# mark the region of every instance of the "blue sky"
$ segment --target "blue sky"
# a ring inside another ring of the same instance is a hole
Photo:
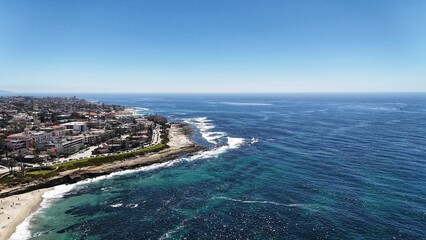
[[[421,0],[399,1],[387,0],[343,1],[339,0],[309,1],[196,0],[104,1],[46,1],[0,0],[0,89],[21,92],[414,92],[426,92],[426,1]]]

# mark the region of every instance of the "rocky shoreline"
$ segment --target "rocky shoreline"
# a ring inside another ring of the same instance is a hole
[[[53,187],[58,185],[75,183],[86,179],[93,178],[101,176],[108,175],[115,172],[138,168],[151,165],[153,164],[166,162],[177,158],[183,155],[197,152],[203,150],[204,148],[200,146],[196,145],[195,146],[182,149],[178,151],[173,152],[156,160],[132,164],[104,170],[91,170],[91,167],[83,168],[72,172],[62,176],[58,176],[47,179],[42,182],[33,185],[20,187],[19,189],[14,189],[0,193],[0,198],[30,192],[35,190]],[[159,152],[154,154],[160,154],[163,152]]]
[[[99,166],[92,166],[75,169],[62,172],[57,176],[44,179],[28,185],[20,185],[0,190],[0,198],[30,192],[35,190],[53,187],[58,185],[75,183],[83,180],[111,174],[115,172],[138,168],[158,163],[170,161],[184,155],[191,154],[205,150],[205,148],[190,141],[188,137],[191,132],[190,128],[187,125],[174,123],[171,126],[169,133],[169,148],[154,153],[150,153],[144,156],[136,157]]]

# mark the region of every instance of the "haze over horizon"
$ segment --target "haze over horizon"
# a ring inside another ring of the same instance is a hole
[[[189,1],[128,1],[124,4],[117,1],[77,1],[69,2],[47,1],[0,1],[0,89],[15,92],[66,92],[165,92],[184,93],[290,92],[426,92],[426,1],[367,1],[345,2],[334,0],[323,1]]]

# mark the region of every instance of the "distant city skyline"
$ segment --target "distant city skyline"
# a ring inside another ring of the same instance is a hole
[[[417,0],[409,1],[380,0],[374,1],[340,1],[336,0],[318,1],[231,1],[227,0],[187,1],[52,1],[0,1],[0,90],[16,92],[90,92],[144,92],[195,93],[294,92],[426,92],[426,1]]]

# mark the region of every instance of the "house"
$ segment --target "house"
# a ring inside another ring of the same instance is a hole
[[[84,143],[87,144],[92,145],[100,142],[105,141],[114,137],[114,131],[108,130],[91,130],[79,136],[84,137]]]
[[[65,136],[65,126],[59,125],[54,125],[53,127],[52,125],[53,132],[53,136],[56,137],[61,137]]]
[[[22,132],[22,133],[13,134],[8,136],[6,139],[8,147],[13,151],[21,150],[25,150],[27,151],[31,144],[33,140],[31,136],[27,133],[26,132]]]

